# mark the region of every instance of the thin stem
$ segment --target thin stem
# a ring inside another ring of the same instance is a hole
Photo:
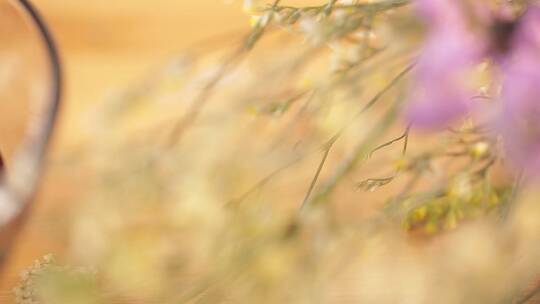
[[[346,159],[340,163],[332,176],[323,184],[322,188],[314,198],[316,200],[321,200],[327,197],[334,189],[342,178],[348,174],[351,170],[355,168],[370,143],[387,130],[396,115],[397,107],[401,98],[401,94],[396,98],[398,99],[392,109],[390,109],[380,123],[378,127],[374,128],[371,135],[358,145],[350,158]],[[378,93],[353,117],[356,118],[371,108],[403,78],[407,73],[411,71],[415,64],[411,64],[402,71],[386,86]],[[352,121],[343,127],[333,138],[337,140],[352,123]]]
[[[292,161],[273,171],[259,181],[240,196],[228,202],[227,204],[231,204],[243,201],[245,199],[251,194],[256,191],[262,187],[267,183],[274,177],[278,175],[287,169],[301,161],[304,157],[299,157],[292,160]]]
[[[305,6],[301,7],[297,6],[289,6],[285,5],[276,7],[279,9],[305,10],[321,10],[326,8],[330,6],[334,9],[348,9],[355,8],[360,9],[379,8],[392,8],[407,5],[410,3],[410,0],[390,0],[385,2],[367,3],[348,4],[340,5],[336,5],[337,0],[330,0],[329,3],[317,6]]]
[[[402,151],[402,155],[406,155],[407,153],[408,146],[409,140],[410,130],[412,126],[413,125],[409,124],[405,133],[405,136],[404,143]]]
[[[516,304],[524,304],[528,302],[530,300],[535,296],[540,293],[540,283],[539,285],[526,295],[522,298],[517,301]]]
[[[410,126],[408,126],[405,132],[400,136],[385,143],[380,145],[374,149],[370,152],[369,157],[370,158],[372,157],[374,153],[399,141],[404,140],[404,146],[402,150],[402,154],[406,154],[406,152],[408,144],[408,138],[410,130]]]
[[[342,161],[338,166],[331,177],[324,183],[321,189],[313,199],[314,200],[321,201],[327,198],[331,194],[342,179],[354,169],[368,150],[369,146],[388,129],[396,116],[399,102],[401,98],[401,94],[397,98],[398,100],[381,121],[378,126],[375,127],[369,136],[360,143],[359,143],[350,157]],[[342,133],[338,133],[339,136]]]
[[[415,64],[415,63],[409,65],[390,81],[386,87],[385,87],[368,102],[358,113],[358,115],[363,113],[365,112],[375,105],[381,98],[383,96],[391,89],[406,75],[414,68]]]
[[[212,95],[214,89],[228,72],[238,63],[245,53],[244,48],[242,47],[231,55],[225,62],[214,76],[206,85],[190,106],[186,113],[174,126],[168,138],[166,145],[168,148],[175,146],[181,139],[183,135],[190,125],[192,125],[196,120]]]
[[[313,191],[315,186],[318,179],[330,152],[334,144],[338,138],[337,137],[333,137],[325,146],[324,153],[323,157],[311,182],[307,192],[300,208],[300,212],[304,211],[305,209],[308,205]]]
[[[404,76],[405,76],[414,68],[415,64],[414,63],[409,65],[397,75],[380,91],[373,97],[371,98],[369,102],[354,115],[350,121],[346,124],[333,136],[338,138],[352,125],[355,120],[374,106],[380,101],[383,96],[387,93],[402,80]]]

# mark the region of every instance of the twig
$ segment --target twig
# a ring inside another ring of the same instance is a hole
[[[262,187],[267,183],[274,177],[278,175],[283,171],[293,166],[299,162],[304,158],[302,157],[298,157],[288,163],[277,169],[273,171],[263,178],[241,195],[234,199],[230,200],[227,204],[231,204],[243,201],[246,198],[251,194],[258,189]]]
[[[404,143],[402,151],[402,155],[406,155],[407,153],[408,146],[409,140],[410,130],[411,126],[410,124],[407,128],[405,135]]]
[[[378,127],[373,129],[372,133],[362,142],[356,147],[350,158],[346,159],[339,164],[334,173],[323,185],[321,189],[318,193],[312,200],[321,200],[328,196],[334,189],[341,179],[353,169],[360,160],[365,151],[367,146],[374,140],[389,127],[395,116],[398,109],[397,105],[400,103],[401,95],[400,93],[393,108],[389,110],[380,123]],[[414,63],[408,66],[401,72],[386,86],[369,101],[354,117],[355,119],[372,107],[409,72],[414,68]],[[351,121],[337,132],[333,138],[337,140],[352,123]]]
[[[371,158],[375,152],[393,144],[404,139],[404,145],[402,150],[402,154],[405,154],[407,150],[408,142],[408,138],[410,131],[411,126],[409,125],[404,133],[400,136],[390,141],[380,145],[371,151],[369,155],[369,158]]]
[[[323,157],[311,182],[307,192],[303,201],[300,208],[300,212],[303,212],[307,206],[312,193],[322,170],[329,154],[334,144],[338,138],[339,137],[333,137],[333,138],[329,140],[325,146],[324,150],[324,154]]]
[[[177,122],[168,138],[166,145],[168,147],[173,147],[180,141],[182,136],[188,127],[193,124],[199,116],[201,111],[208,102],[215,88],[227,73],[238,64],[241,60],[254,46],[267,29],[267,25],[255,28],[245,39],[243,44],[227,58],[219,70],[215,75],[205,86],[193,102],[185,115]],[[274,3],[274,8],[279,4],[280,0],[276,0]],[[273,18],[271,14],[269,18]]]
[[[359,115],[365,112],[375,105],[381,98],[383,96],[391,89],[406,75],[414,68],[415,64],[415,63],[409,65],[390,81],[386,87],[385,87],[370,100],[357,114],[358,115]]]
[[[166,143],[166,147],[173,147],[180,141],[185,131],[198,117],[201,111],[208,102],[216,86],[220,82],[230,69],[234,67],[238,61],[242,58],[245,53],[244,47],[240,48],[229,57],[210,81],[205,86],[200,93],[195,99],[187,111],[187,113],[176,123],[171,132]]]
[[[301,7],[297,6],[290,6],[286,5],[282,6],[278,6],[277,9],[307,10],[321,10],[326,8],[330,6],[331,8],[336,9],[369,9],[378,8],[382,9],[399,7],[410,4],[410,0],[390,0],[385,2],[367,3],[348,4],[340,5],[336,5],[337,1],[335,0],[330,0],[329,3],[317,6],[305,6]]]
[[[517,300],[516,304],[524,304],[526,303],[539,293],[540,293],[540,285],[539,285],[522,298],[518,300]]]
[[[333,191],[341,179],[353,170],[366,152],[367,149],[371,143],[389,128],[397,113],[397,105],[400,102],[396,102],[393,108],[389,110],[378,126],[374,128],[370,135],[360,143],[356,147],[350,157],[344,160],[339,164],[331,177],[323,184],[320,191],[314,197],[311,201],[320,201],[328,197]],[[401,94],[397,99],[401,99]],[[339,132],[338,136],[342,134]]]

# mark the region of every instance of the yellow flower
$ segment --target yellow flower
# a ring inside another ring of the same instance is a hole
[[[402,157],[394,161],[394,165],[397,171],[399,171],[403,170],[407,168],[409,164],[406,158]]]
[[[485,142],[477,142],[471,149],[471,155],[476,159],[484,158],[489,150],[489,144]]]
[[[263,27],[267,25],[270,19],[270,15],[268,14],[266,14],[261,16],[259,15],[252,15],[250,18],[249,22],[251,27]]]
[[[411,220],[415,222],[419,222],[424,220],[426,217],[428,213],[427,207],[425,206],[421,207],[420,207],[414,210],[411,215]]]
[[[249,23],[251,27],[256,27],[258,24],[261,18],[261,16],[253,15],[250,18]]]

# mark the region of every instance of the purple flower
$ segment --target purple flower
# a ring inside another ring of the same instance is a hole
[[[415,80],[412,86],[412,94],[407,116],[417,127],[430,128],[444,127],[457,118],[461,117],[470,110],[470,98],[473,94],[462,82],[463,76],[476,64],[481,60],[484,47],[478,36],[468,29],[466,20],[462,13],[458,0],[423,0],[418,2],[418,9],[427,22],[429,32],[417,65]]]
[[[499,129],[502,135],[509,158],[520,168],[525,168],[536,175],[540,174],[540,7],[531,7],[521,19],[518,27],[510,43],[510,49],[504,58],[500,59],[500,66],[503,87],[501,95],[502,102],[497,121]]]
[[[497,65],[501,75],[502,89],[500,106],[495,123],[497,129],[503,137],[505,148],[510,159],[515,165],[540,174],[540,6],[531,5],[521,17],[513,18],[505,13],[494,14],[482,8],[477,12],[478,21],[474,30],[468,26],[469,22],[461,1],[455,0],[417,0],[418,9],[428,27],[428,35],[415,72],[410,99],[407,110],[407,117],[416,127],[427,128],[441,128],[462,117],[472,110],[471,100],[474,94],[459,80],[475,65],[486,59],[490,59]]]

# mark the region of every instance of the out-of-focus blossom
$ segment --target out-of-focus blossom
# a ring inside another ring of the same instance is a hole
[[[429,32],[421,56],[418,61],[413,90],[412,101],[408,110],[408,118],[419,127],[437,127],[444,126],[459,117],[467,113],[470,107],[469,99],[472,94],[463,83],[463,76],[476,64],[481,60],[484,47],[482,39],[468,28],[466,20],[458,1],[452,0],[423,0],[418,2],[418,8],[420,13],[427,22]]]
[[[508,154],[514,163],[522,168],[526,168],[532,173],[540,172],[540,37],[540,7],[531,7],[521,19],[518,27],[512,38],[510,49],[500,63],[503,80],[502,101],[501,111],[498,116],[498,125],[503,137]]]
[[[428,26],[428,33],[424,47],[418,62],[407,114],[410,121],[420,128],[441,128],[462,117],[471,110],[474,92],[465,85],[465,76],[474,66],[487,59],[495,64],[501,75],[502,84],[501,103],[496,122],[497,129],[502,134],[508,154],[512,162],[522,168],[540,169],[540,6],[532,5],[520,17],[511,17],[504,9],[494,14],[486,8],[480,6],[472,13],[466,10],[463,1],[447,0],[418,0],[417,4],[419,12]],[[471,15],[477,19],[472,27]]]

